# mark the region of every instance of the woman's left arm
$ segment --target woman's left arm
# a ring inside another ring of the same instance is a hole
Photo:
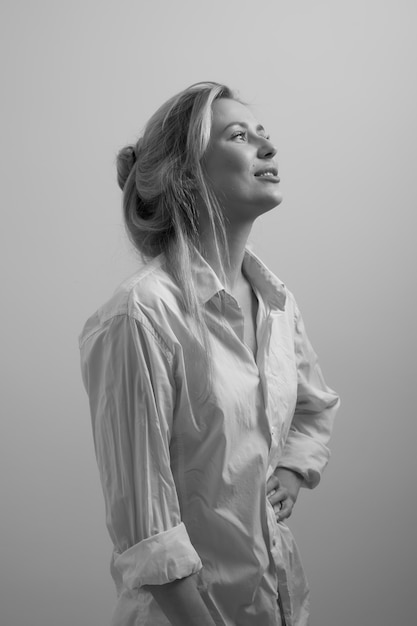
[[[285,446],[277,468],[270,480],[279,481],[279,489],[283,490],[289,495],[282,500],[280,518],[288,517],[296,500],[300,486],[311,488],[315,487],[319,482],[323,471],[330,457],[330,452],[327,446],[331,435],[335,416],[340,404],[339,396],[326,385],[315,353],[307,336],[302,318],[295,302],[295,333],[294,338],[297,373],[297,402]],[[277,496],[285,494],[278,491],[272,499],[277,501]],[[268,484],[269,492],[272,484]]]

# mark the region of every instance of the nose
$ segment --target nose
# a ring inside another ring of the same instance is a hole
[[[260,146],[259,145],[258,153],[259,157],[263,159],[268,158],[273,158],[277,153],[277,149],[271,141],[265,137],[266,138],[262,138],[262,142]]]

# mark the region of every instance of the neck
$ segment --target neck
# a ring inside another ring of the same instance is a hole
[[[223,264],[225,283],[225,287],[232,293],[243,279],[242,270],[242,266],[246,244],[252,228],[252,223],[245,223],[243,224],[226,225],[226,238],[228,246],[229,258],[229,264],[225,263]],[[222,279],[222,264],[211,236],[203,239],[205,258],[217,275]],[[226,252],[220,249],[221,259],[226,259]]]

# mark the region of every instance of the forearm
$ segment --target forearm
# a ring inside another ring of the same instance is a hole
[[[282,466],[278,466],[275,470],[274,474],[278,477],[279,480],[283,483],[290,489],[295,492],[295,495],[298,495],[298,492],[303,482],[303,477],[301,473],[293,469]]]
[[[162,610],[173,626],[216,626],[197,589],[195,575],[192,575],[185,578],[161,585],[149,585],[145,588],[150,591]]]

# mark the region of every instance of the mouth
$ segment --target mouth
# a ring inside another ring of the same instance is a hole
[[[279,182],[280,180],[278,176],[278,172],[277,168],[273,167],[268,167],[257,171],[255,174],[255,177],[266,180],[269,180],[273,182]]]

